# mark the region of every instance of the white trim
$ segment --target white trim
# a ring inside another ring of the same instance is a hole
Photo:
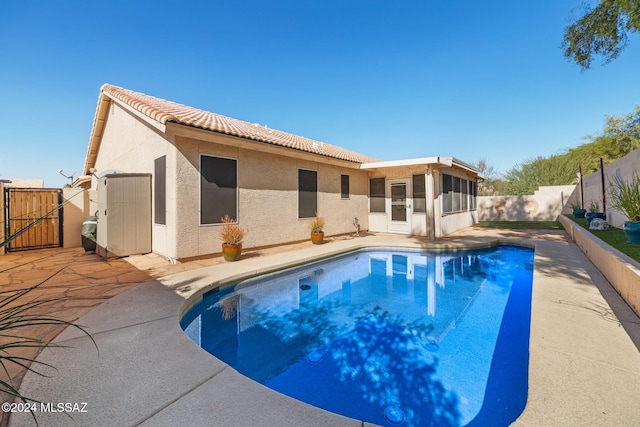
[[[387,212],[388,231],[391,233],[406,234],[411,234],[412,228],[412,214],[413,216],[412,207],[413,202],[412,193],[412,178],[403,178],[401,179],[387,180],[387,188],[385,189],[389,195],[386,199],[385,208]],[[392,218],[393,214],[392,197],[392,187],[395,185],[404,185],[406,193],[405,206],[405,213],[406,221],[393,221]]]
[[[367,163],[360,164],[360,169],[372,169],[405,166],[425,165],[432,164],[442,164],[448,166],[452,165],[450,157],[449,159],[438,157],[429,157],[425,158],[407,159],[401,160],[387,161]]]
[[[368,170],[371,169],[380,169],[397,167],[416,166],[438,165],[450,167],[456,167],[471,172],[476,175],[481,179],[485,178],[476,168],[453,157],[431,157],[408,159],[388,161],[365,163],[361,164],[360,169]]]

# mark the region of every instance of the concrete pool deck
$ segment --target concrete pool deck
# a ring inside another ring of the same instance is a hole
[[[212,282],[223,281],[342,252],[365,246],[421,248],[428,243],[414,238],[392,235],[378,235],[358,238],[337,238],[324,245],[297,244],[251,254],[237,263],[204,262],[171,266],[168,262],[147,256],[131,257],[130,262],[150,272],[155,278],[113,297],[77,320],[93,337],[98,347],[77,329],[69,328],[56,337],[54,342],[65,347],[45,349],[37,359],[57,369],[43,369],[47,377],[26,373],[20,389],[23,394],[50,403],[75,403],[87,412],[61,413],[36,413],[40,425],[53,426],[200,425],[223,426],[362,426],[367,424],[318,409],[270,390],[244,377],[194,344],[180,329],[178,321],[190,298],[195,298]],[[523,426],[607,425],[614,426],[637,425],[640,417],[640,352],[630,337],[640,338],[640,321],[564,232],[497,230],[470,228],[457,233],[437,245],[485,246],[494,241],[525,244],[536,248],[532,305],[528,401],[524,412],[514,425]],[[9,426],[36,425],[30,415],[13,413],[8,421]]]

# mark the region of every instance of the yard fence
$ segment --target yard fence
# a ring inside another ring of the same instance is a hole
[[[562,214],[564,208],[570,196],[574,191],[575,185],[567,186],[544,186],[539,188],[533,195],[521,196],[482,196],[478,197],[478,216],[480,221],[555,221],[558,216]]]
[[[0,184],[0,242],[7,243],[0,246],[0,255],[4,254],[6,250],[13,248],[7,240],[10,236],[17,235],[16,240],[25,241],[24,236],[37,228],[44,219],[57,209],[54,205],[61,205],[61,211],[58,218],[61,223],[61,235],[56,238],[65,248],[81,246],[81,233],[83,221],[89,210],[89,197],[87,191],[79,188],[65,188],[61,190],[62,195],[61,199],[53,204],[49,203],[45,209],[40,204],[22,203],[22,209],[18,214],[7,208],[9,201],[3,184]],[[21,249],[48,247],[57,245],[42,244],[39,240],[35,239],[35,244],[21,242]],[[25,193],[37,191],[44,191],[41,189],[24,189]],[[9,227],[16,224],[16,219],[10,216],[19,215],[17,226]],[[61,191],[59,190],[44,190],[47,191]]]
[[[582,179],[582,204],[586,210],[591,201],[598,203],[600,211],[606,213],[607,217],[607,222],[611,225],[619,228],[623,226],[624,222],[628,220],[621,212],[611,208],[610,203],[609,186],[614,177],[617,176],[626,181],[631,180],[634,172],[640,175],[640,149],[637,149],[626,156],[603,168],[602,173],[598,171]],[[581,192],[580,185],[577,185],[568,201],[563,213],[571,213],[571,204],[576,203],[580,204],[581,198]],[[603,174],[604,176],[604,190],[603,187]],[[576,173],[578,169],[578,165],[576,165]]]

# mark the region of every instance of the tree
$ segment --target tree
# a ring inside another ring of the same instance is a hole
[[[541,186],[568,185],[576,182],[577,163],[569,156],[565,154],[560,154],[547,157],[539,156],[535,158],[527,160],[523,163],[517,165],[505,173],[506,190],[509,195],[528,195],[532,194]]]
[[[571,60],[581,67],[583,71],[589,69],[594,56],[599,55],[604,56],[604,64],[607,64],[617,57],[627,44],[629,34],[640,31],[640,0],[600,0],[599,4],[595,7],[584,6],[584,15],[567,27],[566,26],[562,44],[564,56]]]
[[[599,170],[599,159],[602,158],[605,165],[610,163],[628,154],[634,150],[640,148],[640,107],[636,107],[635,111],[620,117],[614,116],[608,116],[605,118],[606,122],[601,135],[585,137],[592,142],[571,149],[566,153],[570,156],[577,162],[582,162],[583,172],[585,176]]]
[[[579,170],[578,164],[581,163],[583,176],[587,176],[599,170],[601,157],[605,166],[611,163],[635,150],[640,148],[640,105],[631,113],[621,116],[607,116],[602,135],[586,137],[590,142],[570,149],[563,153],[552,155],[548,157],[539,156],[525,161],[515,166],[504,174],[503,185],[498,194],[523,195],[532,194],[539,186],[560,185],[569,185],[577,182],[576,174]]]
[[[483,196],[488,196],[499,195],[503,190],[504,184],[500,177],[500,174],[494,166],[488,163],[485,157],[472,164],[486,179],[478,184],[478,195]]]

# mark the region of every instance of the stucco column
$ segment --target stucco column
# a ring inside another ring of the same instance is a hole
[[[425,169],[425,185],[426,207],[425,211],[426,213],[426,236],[428,240],[435,240],[436,235],[435,232],[435,220],[436,210],[434,205],[437,201],[435,184],[434,173],[433,169],[429,166]]]

